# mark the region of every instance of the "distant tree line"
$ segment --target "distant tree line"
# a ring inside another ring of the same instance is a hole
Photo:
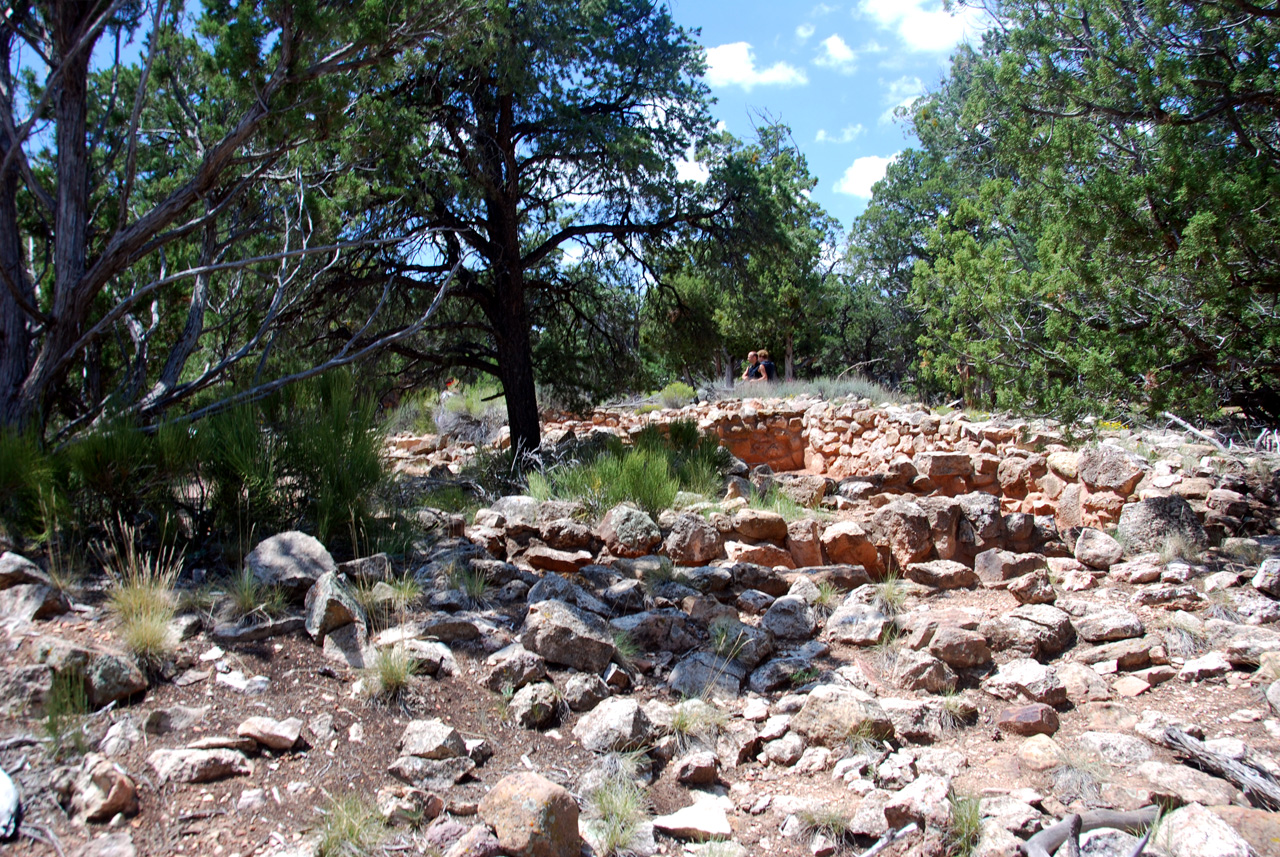
[[[925,396],[1053,413],[1159,411],[1204,415],[1231,404],[1268,419],[1280,417],[1276,314],[1280,15],[1242,0],[1131,3],[1114,0],[999,3],[981,48],[959,48],[946,79],[905,114],[920,144],[897,158],[849,235],[808,195],[815,181],[785,125],[765,118],[748,141],[715,130],[699,46],[652,0],[277,0],[252,4],[206,0],[196,9],[171,0],[10,3],[0,38],[0,426],[55,441],[119,418],[144,427],[217,413],[339,366],[356,365],[362,391],[386,397],[454,375],[492,374],[501,384],[516,445],[537,446],[539,393],[571,406],[680,379],[734,378],[747,349],[768,346],[787,376],[857,372]],[[704,181],[681,179],[676,164],[692,155],[708,170]]]

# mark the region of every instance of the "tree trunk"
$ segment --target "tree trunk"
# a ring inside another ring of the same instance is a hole
[[[24,382],[13,411],[17,423],[43,425],[47,412],[46,395],[66,372],[64,356],[78,339],[89,304],[82,292],[86,268],[89,207],[89,154],[86,134],[88,70],[94,39],[90,39],[72,55],[99,8],[95,2],[59,2],[50,5],[55,59],[61,68],[53,99],[56,148],[57,152],[52,304],[42,347]]]
[[[0,177],[0,427],[16,427],[19,423],[17,402],[22,383],[28,373],[31,347],[29,316],[20,304],[34,305],[34,293],[23,262],[16,201],[18,180],[16,164]],[[0,108],[6,116],[13,116],[13,82],[10,76],[12,43],[15,38],[12,29],[2,29],[0,35]],[[0,125],[0,160],[4,159],[14,142]]]
[[[789,382],[795,380],[794,371],[794,334],[787,332],[785,340],[784,379]]]
[[[732,361],[726,347],[722,346],[721,351],[723,358],[725,386],[731,390],[734,385],[736,376],[734,360]]]
[[[496,294],[489,320],[494,330],[499,375],[504,390],[512,448],[516,454],[535,451],[540,447],[540,423],[537,404],[529,321],[522,272],[517,263],[495,273]]]

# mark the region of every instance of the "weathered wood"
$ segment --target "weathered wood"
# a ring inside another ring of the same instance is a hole
[[[1072,834],[1072,825],[1078,821],[1079,827],[1075,834],[1077,838],[1083,832],[1103,828],[1112,828],[1132,833],[1148,828],[1158,815],[1159,808],[1153,805],[1132,812],[1120,812],[1108,810],[1094,811],[1071,817],[1048,827],[1031,837],[1024,845],[1027,857],[1051,857],[1056,851]]]
[[[871,848],[862,854],[861,857],[873,857],[900,839],[912,833],[917,829],[917,825],[913,822],[897,830],[890,830],[883,835]]]
[[[1177,754],[1184,756],[1198,768],[1227,780],[1242,790],[1255,806],[1268,810],[1280,810],[1280,783],[1266,773],[1210,750],[1199,740],[1174,727],[1167,727],[1163,736],[1164,743]]]

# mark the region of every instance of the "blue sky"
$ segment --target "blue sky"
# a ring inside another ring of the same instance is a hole
[[[912,144],[901,121],[893,121],[893,110],[935,87],[946,71],[951,51],[960,40],[975,42],[981,37],[980,12],[964,7],[955,16],[943,9],[940,0],[847,0],[841,3],[792,4],[763,0],[668,0],[674,18],[682,27],[701,29],[700,41],[707,49],[707,81],[718,102],[712,110],[734,135],[748,140],[763,115],[788,124],[818,183],[812,196],[847,227],[865,207],[871,187],[897,152]]]

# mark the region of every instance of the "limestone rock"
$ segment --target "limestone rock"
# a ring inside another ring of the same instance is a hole
[[[924,828],[928,826],[941,829],[948,827],[951,819],[951,807],[948,797],[950,790],[950,782],[947,778],[931,775],[922,775],[895,795],[884,807],[885,820],[891,828],[899,828],[913,822]]]
[[[1087,526],[1080,533],[1075,543],[1074,556],[1080,562],[1090,567],[1106,570],[1119,561],[1123,554],[1123,549],[1119,542],[1104,532]]]
[[[347,588],[340,582],[335,573],[327,572],[320,576],[307,592],[304,605],[306,630],[313,639],[321,640],[333,630],[354,622],[367,626],[367,619],[362,608]]]
[[[525,728],[539,729],[549,726],[557,720],[559,704],[558,695],[554,686],[546,682],[538,682],[526,685],[516,692],[509,703],[509,715],[512,720]],[[599,681],[599,676],[593,676]]]
[[[615,697],[604,701],[591,711],[581,717],[573,729],[574,737],[587,749],[594,752],[627,751],[643,745],[651,736],[652,724],[635,699]]]
[[[1141,637],[1146,631],[1140,618],[1132,612],[1120,608],[1102,607],[1089,610],[1084,616],[1076,618],[1072,622],[1080,638],[1092,643],[1100,643]]]
[[[1247,841],[1224,821],[1196,802],[1178,809],[1163,817],[1154,843],[1168,851],[1172,857],[1248,857],[1252,853]]]
[[[737,660],[720,657],[710,652],[698,651],[680,661],[672,670],[668,682],[673,692],[689,697],[704,696],[720,699],[737,697],[747,673],[747,667]]]
[[[1108,491],[1127,498],[1149,468],[1145,461],[1117,447],[1106,444],[1088,446],[1078,454],[1077,464],[1079,481],[1092,491]]]
[[[400,781],[419,789],[443,791],[466,778],[478,767],[475,760],[466,755],[440,759],[429,759],[418,756],[407,755],[397,758],[389,767],[387,772]]]
[[[401,752],[406,755],[435,760],[447,759],[466,755],[465,744],[460,734],[452,727],[437,718],[422,720],[411,720],[407,725],[399,741],[398,746]]]
[[[705,796],[689,806],[667,815],[655,817],[652,821],[656,830],[677,838],[700,841],[730,837],[733,832],[726,813],[728,799]]]
[[[1031,659],[1016,659],[1000,666],[996,673],[982,682],[982,689],[995,696],[1011,701],[1024,697],[1030,701],[1050,705],[1061,705],[1067,701],[1067,690],[1057,676],[1054,669]]]
[[[567,680],[563,693],[564,701],[572,711],[579,712],[591,710],[602,701],[611,695],[610,688],[602,678],[596,675],[583,673],[577,673]]]
[[[30,622],[47,619],[66,613],[71,607],[66,597],[60,590],[44,584],[29,583],[15,585],[0,590],[0,619]]]
[[[326,573],[336,573],[337,567],[332,557],[322,544],[312,536],[296,531],[289,531],[272,536],[257,544],[245,559],[246,566],[263,586],[280,586],[293,593],[302,594]]]
[[[878,552],[865,529],[860,525],[851,521],[833,523],[825,529],[821,537],[823,547],[829,561],[838,564],[858,565],[870,570],[878,570],[881,566]]]
[[[1040,569],[1013,579],[1008,586],[1008,590],[1019,604],[1037,604],[1052,603],[1056,598],[1056,593],[1047,572]]]
[[[282,751],[292,749],[299,739],[304,722],[298,718],[279,720],[263,716],[253,716],[243,721],[237,726],[236,735],[251,738],[258,743],[273,750]]]
[[[44,571],[33,562],[17,553],[6,551],[0,554],[0,590],[20,585],[40,585],[52,587],[52,581]]]
[[[150,754],[147,761],[157,775],[159,782],[200,783],[218,780],[233,776],[250,776],[253,771],[252,763],[240,752],[229,749],[160,749]]]
[[[854,688],[835,685],[820,685],[810,692],[801,709],[791,721],[791,729],[809,739],[812,743],[832,747],[839,746],[852,735],[861,735],[882,739],[892,738],[894,731],[893,725],[885,711],[872,696]]]
[[[906,578],[922,585],[940,589],[953,589],[974,587],[978,582],[978,577],[974,571],[961,563],[950,560],[933,560],[935,561],[914,563],[906,567]]]
[[[118,814],[133,815],[138,811],[138,802],[135,784],[122,767],[96,754],[88,754],[84,759],[72,785],[71,814],[74,819],[91,822],[107,822]]]
[[[517,857],[576,857],[582,849],[582,840],[578,829],[579,813],[577,804],[566,789],[536,774],[530,773],[516,773],[503,778],[480,800],[479,815],[494,831],[503,850]]]
[[[928,516],[923,508],[912,502],[899,500],[892,502],[876,511],[872,521],[873,528],[888,544],[890,552],[901,569],[926,559],[933,549],[932,530]]]

